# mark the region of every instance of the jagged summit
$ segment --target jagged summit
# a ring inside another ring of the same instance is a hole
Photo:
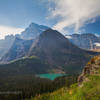
[[[36,27],[45,28],[49,29],[50,28],[44,25],[40,25],[33,22],[28,26],[31,27]]]
[[[22,32],[20,36],[22,39],[27,39],[25,40],[34,39],[38,36],[44,31],[48,29],[48,27],[43,25],[39,25],[34,23],[31,23],[28,28],[24,29],[26,30]]]

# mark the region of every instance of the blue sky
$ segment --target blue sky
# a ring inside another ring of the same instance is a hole
[[[32,22],[37,22],[35,23],[44,24],[42,23],[48,24],[48,22],[46,20],[47,13],[47,9],[44,2],[41,2],[41,0],[0,0],[0,24],[5,25],[11,26],[14,27],[22,27],[22,28],[26,26]]]
[[[50,4],[41,0],[0,0],[0,37],[3,37],[8,34],[13,34],[22,31],[32,22],[39,24],[47,25],[48,26],[52,27],[53,21],[48,20],[50,21],[48,21],[46,18],[48,15],[48,10],[47,5],[48,5]]]
[[[95,2],[91,2],[91,0],[89,0],[86,2],[85,2],[86,0],[82,1],[84,0],[77,0],[75,4],[74,0],[0,0],[0,38],[3,37],[8,34],[14,34],[19,33],[22,31],[32,22],[39,24],[46,25],[63,33],[72,33],[77,31],[86,32],[98,33],[99,35],[100,19],[99,15],[100,17],[100,11],[98,10],[100,7],[97,5],[100,5],[100,0],[95,0]],[[83,8],[87,8],[86,9],[82,9],[82,11],[79,10],[81,6],[81,3]],[[94,7],[94,10],[91,9],[91,7]],[[85,4],[83,7],[83,3]],[[80,3],[79,1],[80,1],[82,2]],[[88,21],[88,25],[87,23]]]

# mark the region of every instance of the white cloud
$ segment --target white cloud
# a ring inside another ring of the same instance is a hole
[[[25,29],[19,28],[10,27],[4,26],[0,26],[0,39],[5,39],[3,38],[7,35],[12,35],[10,34],[16,35],[14,34],[19,34]]]
[[[61,17],[59,21],[55,24],[53,28],[58,30],[62,32],[63,30],[64,32],[64,28],[73,26],[74,25],[75,30],[74,30],[75,32],[79,30],[79,28],[86,24],[86,22],[90,23],[91,21],[91,23],[95,22],[95,18],[98,16],[100,16],[100,0],[49,0],[49,2],[54,2],[55,4],[55,8],[50,11],[50,17],[48,18],[52,18]]]

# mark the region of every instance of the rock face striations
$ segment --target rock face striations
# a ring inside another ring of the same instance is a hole
[[[3,61],[1,62],[5,61],[3,62],[7,62],[18,59],[19,58],[21,58],[27,55],[27,53],[29,50],[33,42],[33,40],[24,40],[17,37],[16,38],[13,44],[7,53],[3,56],[1,60]]]
[[[6,54],[11,47],[15,39],[15,36],[11,35],[9,35],[4,38],[6,39],[0,39],[0,59]]]

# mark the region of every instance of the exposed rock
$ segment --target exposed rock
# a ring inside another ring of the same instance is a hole
[[[88,62],[88,63],[85,67],[81,75],[79,76],[78,81],[79,85],[82,84],[83,81],[87,80],[87,76],[92,75],[94,75],[99,74],[100,64],[100,56],[94,56],[96,57],[92,58],[90,62]]]
[[[2,62],[6,62],[17,59],[21,58],[27,55],[27,53],[29,50],[33,42],[33,40],[24,40],[17,37],[16,38],[13,44],[7,53],[3,56],[1,60]]]

